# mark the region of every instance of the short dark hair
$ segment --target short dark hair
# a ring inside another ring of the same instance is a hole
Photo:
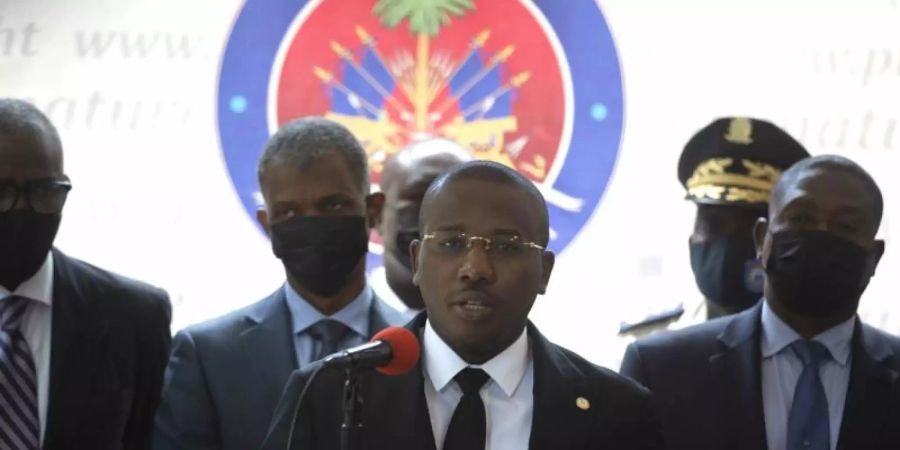
[[[537,188],[534,183],[515,170],[497,162],[482,160],[462,163],[453,167],[433,181],[426,192],[422,202],[419,219],[420,229],[424,230],[424,219],[434,199],[442,190],[445,186],[454,181],[466,179],[492,182],[512,187],[519,189],[532,199],[531,204],[535,209],[539,220],[539,229],[538,244],[546,246],[549,240],[549,215],[544,197]]]
[[[269,140],[259,160],[257,173],[259,183],[262,184],[266,168],[273,164],[291,164],[300,169],[306,168],[317,158],[331,154],[341,154],[345,159],[353,175],[363,192],[369,192],[370,187],[367,154],[351,132],[341,124],[321,117],[310,116],[296,119],[282,126]]]
[[[818,169],[839,171],[852,175],[862,182],[873,201],[873,210],[875,229],[879,227],[882,219],[884,206],[882,192],[870,174],[857,163],[843,156],[837,155],[819,155],[800,160],[783,173],[773,189],[772,199],[782,199],[787,186],[796,182],[797,178],[805,171]]]
[[[25,134],[35,137],[41,137],[49,140],[49,143],[61,150],[61,142],[56,128],[45,114],[32,104],[20,99],[8,98],[0,98],[0,134],[9,135],[18,135]]]

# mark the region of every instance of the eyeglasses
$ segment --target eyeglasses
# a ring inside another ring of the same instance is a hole
[[[60,212],[65,202],[68,193],[73,185],[67,180],[42,180],[18,184],[7,181],[0,181],[0,213],[10,212],[22,198],[34,212],[45,214],[54,214]]]
[[[534,242],[525,241],[518,235],[497,235],[489,238],[456,231],[437,231],[423,236],[422,240],[428,247],[430,251],[440,256],[453,257],[461,256],[471,248],[474,241],[482,241],[485,252],[491,256],[507,258],[515,258],[523,256],[531,249],[543,250],[546,248]]]

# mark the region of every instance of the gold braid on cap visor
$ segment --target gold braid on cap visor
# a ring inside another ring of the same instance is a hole
[[[700,199],[708,199],[720,201],[733,202],[765,203],[769,200],[773,187],[782,173],[773,166],[765,163],[746,160],[740,162],[747,173],[735,173],[726,170],[734,165],[734,158],[712,158],[700,164],[686,183],[688,196]]]

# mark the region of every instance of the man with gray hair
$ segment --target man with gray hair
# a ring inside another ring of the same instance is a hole
[[[392,306],[412,315],[425,307],[421,294],[413,282],[409,247],[411,242],[419,237],[418,217],[423,197],[432,181],[455,165],[473,159],[469,151],[456,142],[441,138],[433,138],[414,142],[402,149],[387,160],[381,175],[380,187],[385,197],[381,220],[378,230],[383,239],[383,268],[376,269],[371,275],[370,279],[376,291]]]
[[[290,372],[339,350],[363,343],[383,328],[403,322],[403,317],[378,299],[366,282],[366,256],[369,231],[379,223],[384,197],[381,193],[369,194],[367,155],[347,128],[323,118],[302,118],[284,125],[269,141],[259,161],[258,174],[264,205],[257,213],[257,220],[271,238],[273,252],[284,264],[287,281],[266,299],[217,319],[189,327],[176,335],[163,389],[163,399],[157,415],[154,442],[154,449],[202,449],[243,450],[260,447],[269,422]]]

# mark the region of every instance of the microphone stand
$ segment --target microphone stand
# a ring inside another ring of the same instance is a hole
[[[363,400],[362,395],[362,391],[359,378],[352,368],[345,369],[346,378],[343,391],[343,422],[341,426],[340,447],[341,450],[362,450],[361,446],[363,426],[361,407]]]

